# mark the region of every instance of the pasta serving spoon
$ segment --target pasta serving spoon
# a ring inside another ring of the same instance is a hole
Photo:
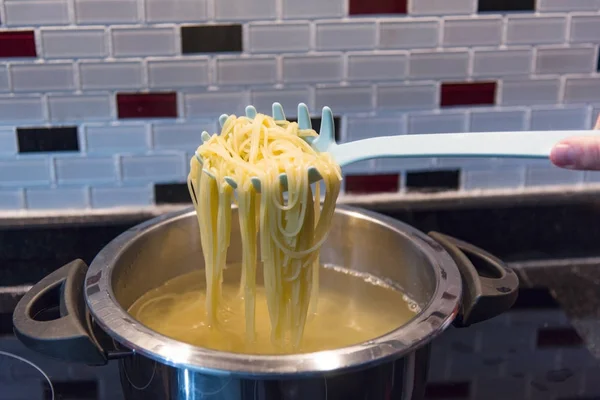
[[[392,157],[405,158],[430,157],[483,157],[548,158],[552,147],[561,140],[573,136],[600,136],[600,130],[550,131],[535,131],[463,133],[422,134],[375,137],[341,144],[336,143],[334,135],[334,119],[330,107],[323,107],[319,137],[310,137],[306,139],[316,151],[328,152],[341,167],[367,159]],[[298,129],[311,129],[311,121],[308,107],[301,102],[298,106]],[[285,120],[284,108],[278,103],[272,103],[272,116],[276,121]],[[313,167],[308,167],[309,182],[313,183],[322,179],[317,169]],[[244,111],[248,118],[254,118],[257,113],[253,105],[248,105]],[[250,179],[256,191],[260,193],[261,183],[259,178],[255,177]],[[238,183],[231,177],[224,177],[225,181],[235,189]],[[283,187],[287,187],[287,176],[283,172],[280,176],[280,182]],[[219,119],[221,127],[228,118],[228,114],[222,114]],[[202,141],[208,140],[210,136],[205,130],[202,134]],[[203,169],[204,173],[214,177],[208,170]],[[202,162],[201,157],[196,153],[197,159]]]

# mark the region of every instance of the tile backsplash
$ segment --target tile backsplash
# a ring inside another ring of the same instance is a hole
[[[305,102],[315,114],[314,125],[319,125],[319,109],[327,104],[335,112],[339,141],[357,140],[371,136],[444,132],[588,129],[600,109],[599,49],[600,41],[600,0],[78,0],[0,0],[0,210],[87,208],[138,206],[187,201],[184,188],[189,158],[199,143],[201,130],[216,131],[220,113],[241,113],[247,104],[253,104],[262,112],[269,112],[271,103],[279,100],[293,118],[298,102]],[[542,160],[455,159],[377,159],[346,167],[345,193],[354,194],[442,190],[515,189],[553,185],[579,185],[598,181],[597,174],[558,170]]]

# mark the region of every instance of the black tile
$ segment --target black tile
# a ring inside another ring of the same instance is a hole
[[[435,171],[406,172],[406,187],[408,191],[418,191],[427,192],[451,190],[456,190],[459,188],[460,178],[460,170],[439,170]]]
[[[98,393],[98,386],[96,381],[78,381],[75,380],[71,381],[54,381],[52,382],[55,393],[55,398],[63,400],[96,400],[99,398]],[[51,400],[51,392],[47,382],[44,382],[44,400]]]
[[[478,0],[478,12],[512,12],[531,11],[535,11],[535,0]]]
[[[597,63],[597,71],[600,71],[600,51],[599,53]]]
[[[154,187],[155,204],[171,204],[192,203],[188,188],[187,183],[170,183],[166,184],[155,184]]]
[[[548,288],[542,287],[536,288],[524,288],[520,289],[517,299],[512,309],[535,309],[539,310],[544,309],[558,309],[559,305],[558,303],[551,294]]]
[[[470,382],[432,382],[427,384],[424,398],[425,400],[442,399],[466,399],[470,398]]]
[[[13,334],[12,313],[11,313],[5,312],[7,313],[0,313],[0,337],[4,335],[11,335]]]
[[[338,116],[334,116],[334,135],[336,142],[340,142],[340,117]],[[320,128],[321,124],[321,117],[313,117],[315,118],[311,118],[311,123],[312,129],[319,133]],[[297,118],[285,118],[289,121],[293,122],[297,122]]]
[[[39,127],[17,128],[17,133],[19,153],[43,152],[79,151],[79,144],[77,131],[77,127],[73,126],[65,127]]]
[[[568,328],[543,328],[538,330],[537,337],[537,348],[553,348],[576,347],[583,346],[583,341],[575,329],[566,327]]]
[[[181,50],[183,54],[209,53],[222,52],[240,52],[243,50],[242,45],[242,28],[240,24],[226,25],[188,26],[181,26]]]

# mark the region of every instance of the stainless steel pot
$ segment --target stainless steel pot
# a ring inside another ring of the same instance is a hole
[[[142,294],[172,278],[203,266],[196,217],[192,210],[162,216],[132,228],[109,243],[96,257],[88,268],[83,261],[77,260],[60,268],[35,285],[21,300],[15,310],[13,318],[16,336],[27,346],[41,353],[62,359],[95,365],[118,359],[125,398],[129,400],[195,400],[199,399],[226,400],[254,399],[269,400],[313,399],[317,400],[388,399],[417,399],[422,398],[427,369],[429,343],[452,323],[462,326],[490,318],[509,309],[516,299],[518,283],[517,276],[494,257],[470,245],[438,233],[425,234],[401,222],[371,212],[338,205],[331,231],[322,251],[322,261],[371,274],[394,283],[419,304],[422,310],[410,322],[383,336],[361,344],[334,350],[299,355],[269,356],[233,354],[196,347],[165,337],[134,320],[125,310]],[[228,262],[239,262],[241,258],[239,233],[234,223]],[[48,309],[57,309],[55,319],[48,319]]]

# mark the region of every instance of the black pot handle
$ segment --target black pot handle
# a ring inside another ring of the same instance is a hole
[[[510,309],[516,300],[518,295],[519,281],[517,275],[498,258],[477,247],[453,237],[436,232],[430,232],[429,236],[436,240],[452,257],[460,271],[463,285],[462,300],[459,314],[453,324],[458,327],[463,327],[492,318]]]
[[[81,362],[91,365],[103,365],[107,363],[108,357],[94,336],[91,320],[84,299],[83,290],[85,278],[88,267],[83,261],[78,259],[54,271],[32,287],[17,304],[13,314],[13,322],[15,334],[20,341],[34,351],[52,357],[71,362]],[[54,319],[50,319],[47,315],[49,310],[54,310]]]

